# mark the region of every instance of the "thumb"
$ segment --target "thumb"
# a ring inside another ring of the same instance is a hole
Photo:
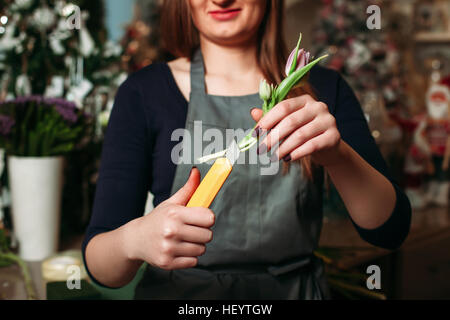
[[[193,167],[190,174],[189,178],[185,185],[175,193],[172,197],[168,199],[167,203],[180,205],[184,206],[187,204],[199,185],[200,183],[200,171],[195,167]]]
[[[259,122],[260,120],[263,116],[263,110],[262,110],[258,108],[253,108],[251,111],[251,115],[255,122]]]

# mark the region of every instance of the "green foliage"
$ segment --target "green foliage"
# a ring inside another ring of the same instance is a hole
[[[4,148],[9,155],[28,157],[42,157],[57,156],[66,154],[73,150],[89,132],[90,124],[90,118],[80,111],[75,106],[60,99],[55,99],[47,100],[35,97],[27,99],[19,99],[7,102],[0,105],[0,115],[7,118],[14,123],[11,128],[2,128],[0,138],[0,147]]]
[[[298,54],[300,47],[300,46],[302,39],[302,34],[300,34],[298,42],[296,47],[295,52],[293,59],[292,65],[291,65],[288,76],[295,72],[297,66]]]
[[[36,295],[33,287],[30,273],[28,267],[24,261],[18,256],[11,251],[9,247],[10,241],[4,229],[0,228],[0,268],[7,267],[16,264],[20,267],[24,279],[26,291],[28,296],[28,300],[32,300],[36,299]]]
[[[317,59],[305,66],[299,70],[294,72],[288,77],[282,81],[280,85],[276,89],[273,95],[272,100],[269,106],[269,111],[277,104],[285,99],[289,93],[303,78],[315,65],[323,59],[327,57],[327,54]]]
[[[301,33],[295,50],[295,54],[289,74],[279,85],[275,86],[271,85],[271,94],[269,99],[265,100],[263,98],[263,104],[262,108],[264,115],[266,114],[279,103],[286,99],[289,93],[293,88],[302,84],[301,81],[317,63],[329,56],[328,54],[314,60],[296,71],[297,65],[297,56],[302,37]],[[253,136],[255,127],[250,133],[239,142],[239,148],[242,152],[247,150],[257,143],[258,138]],[[260,87],[264,89],[264,86]]]
[[[14,262],[6,256],[4,254],[8,253],[9,251],[10,241],[6,234],[6,232],[4,229],[0,229],[0,268],[12,265]]]

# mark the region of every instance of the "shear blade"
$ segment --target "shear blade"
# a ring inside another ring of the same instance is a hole
[[[238,159],[240,155],[240,150],[235,140],[233,140],[233,141],[229,147],[228,148],[226,153],[226,157],[230,162],[232,166],[235,164]]]

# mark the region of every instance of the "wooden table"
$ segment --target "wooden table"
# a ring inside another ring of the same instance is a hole
[[[400,249],[396,251],[385,250],[372,246],[360,238],[351,222],[347,219],[324,221],[324,224],[320,241],[320,246],[333,248],[339,250],[340,256],[334,263],[337,267],[345,269],[353,269],[364,273],[366,267],[373,264],[380,266],[382,273],[383,290],[390,299],[450,299],[450,212],[448,208],[430,208],[426,210],[413,212],[411,228],[409,235]]]
[[[28,299],[21,271],[21,269],[16,265],[0,269],[0,299],[15,300],[24,300]],[[41,275],[41,262],[27,262],[28,267],[30,271],[34,286],[35,291],[38,300],[46,300],[46,295],[44,282]]]
[[[337,261],[337,265],[342,268],[351,268],[392,253],[391,251],[378,248],[369,244],[361,239],[353,225],[349,219],[329,220],[325,219],[324,221],[320,243],[320,247],[326,247],[342,249],[342,257]],[[430,208],[422,211],[417,211],[413,212],[410,232],[401,249],[406,248],[442,233],[450,233],[450,212],[448,208]]]
[[[0,268],[0,300],[4,299],[11,300],[26,300],[28,297],[25,288],[21,269],[16,265],[4,268]],[[35,292],[38,300],[46,300],[46,283],[42,277],[42,268],[41,270],[42,261],[38,261],[36,262],[27,262],[28,266],[34,286]],[[60,246],[61,251],[72,250],[80,250],[82,241],[85,236],[82,235],[75,237],[69,241],[62,243]]]

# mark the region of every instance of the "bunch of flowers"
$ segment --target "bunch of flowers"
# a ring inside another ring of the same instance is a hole
[[[83,142],[83,136],[87,138],[92,118],[77,108],[75,104],[59,98],[45,98],[38,96],[29,96],[7,101],[0,103],[0,147],[6,150],[7,154],[11,155],[29,157],[42,157],[63,155],[71,151]]]
[[[5,0],[5,8],[0,8],[3,18],[0,33],[0,100],[11,99],[22,96],[38,95],[62,98],[75,102],[79,108],[91,109],[99,113],[111,105],[115,91],[126,76],[120,65],[122,50],[119,44],[107,40],[102,14],[95,14],[103,9],[103,0]],[[99,100],[106,102],[100,105]]]

